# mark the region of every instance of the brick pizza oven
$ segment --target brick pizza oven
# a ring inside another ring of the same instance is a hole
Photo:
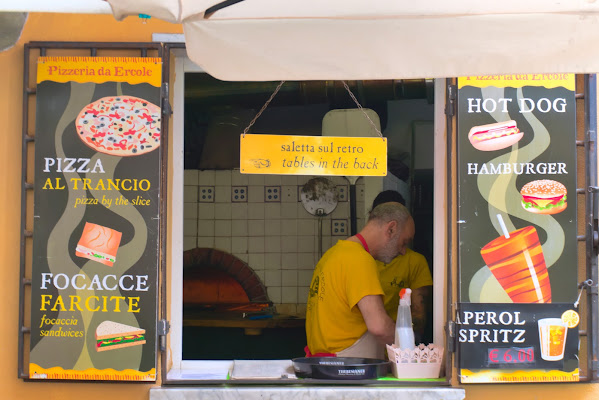
[[[258,276],[248,264],[231,254],[223,251],[211,248],[195,248],[184,252],[183,259],[183,301],[184,307],[203,307],[207,309],[217,308],[222,311],[226,311],[228,304],[238,310],[245,304],[244,311],[257,311],[264,307],[265,302],[270,304],[266,288]],[[252,309],[251,304],[255,304],[257,309]]]

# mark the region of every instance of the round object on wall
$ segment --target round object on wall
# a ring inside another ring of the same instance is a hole
[[[309,180],[302,188],[300,197],[303,205],[307,212],[316,216],[323,216],[328,215],[333,212],[337,205],[338,201],[338,196],[335,184],[329,179],[321,177],[317,177]]]

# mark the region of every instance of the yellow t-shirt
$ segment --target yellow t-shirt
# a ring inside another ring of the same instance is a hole
[[[396,319],[399,302],[399,291],[403,288],[410,288],[413,290],[425,286],[432,285],[433,283],[428,264],[424,256],[407,248],[406,254],[397,256],[388,265],[376,260],[376,262],[383,290],[385,294],[384,299],[384,306],[389,316],[394,320]]]
[[[375,261],[371,255],[364,250],[361,244],[345,240],[340,240],[324,254],[315,268],[311,283],[307,305],[306,320],[306,330],[308,347],[312,353],[336,353],[349,347],[368,330],[357,304],[364,297],[368,295],[383,295]]]

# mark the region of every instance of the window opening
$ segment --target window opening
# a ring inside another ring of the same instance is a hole
[[[199,252],[203,249],[215,249],[239,260],[262,281],[276,317],[285,316],[284,332],[269,342],[272,348],[276,342],[288,347],[286,352],[274,352],[259,344],[245,345],[247,352],[232,354],[233,358],[284,358],[302,357],[305,344],[304,318],[306,301],[313,269],[318,260],[317,220],[303,209],[299,197],[300,188],[311,176],[252,176],[239,173],[239,136],[276,87],[279,82],[222,82],[203,73],[186,73],[185,77],[183,245],[183,252]],[[432,236],[433,158],[430,144],[433,140],[433,86],[430,80],[399,81],[397,80],[347,82],[363,107],[372,109],[379,115],[383,132],[389,139],[389,176],[374,185],[365,178],[358,180],[359,227],[363,225],[373,199],[382,189],[397,189],[404,195],[416,220],[417,232],[414,250],[424,254],[431,269],[433,264]],[[356,107],[341,82],[319,81],[315,82],[286,82],[269,106],[251,128],[251,133],[302,135],[320,135],[322,119],[328,110]],[[339,195],[341,207],[323,221],[323,252],[338,240],[349,236],[348,183],[341,177],[332,177]],[[200,333],[190,330],[189,308],[183,306],[183,317],[183,359],[209,360],[208,350],[188,347],[191,339]],[[228,343],[239,340],[242,327],[228,328],[229,332],[203,326],[202,332],[215,331],[210,337],[222,339],[223,344],[211,347],[226,349]],[[432,342],[432,324],[427,331],[426,342]],[[227,359],[228,352],[221,350],[219,359]]]

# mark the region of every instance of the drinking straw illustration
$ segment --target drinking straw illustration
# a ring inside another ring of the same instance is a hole
[[[505,238],[508,239],[510,238],[510,235],[508,231],[501,215],[502,214],[497,214],[497,218],[499,222],[501,228]]]

